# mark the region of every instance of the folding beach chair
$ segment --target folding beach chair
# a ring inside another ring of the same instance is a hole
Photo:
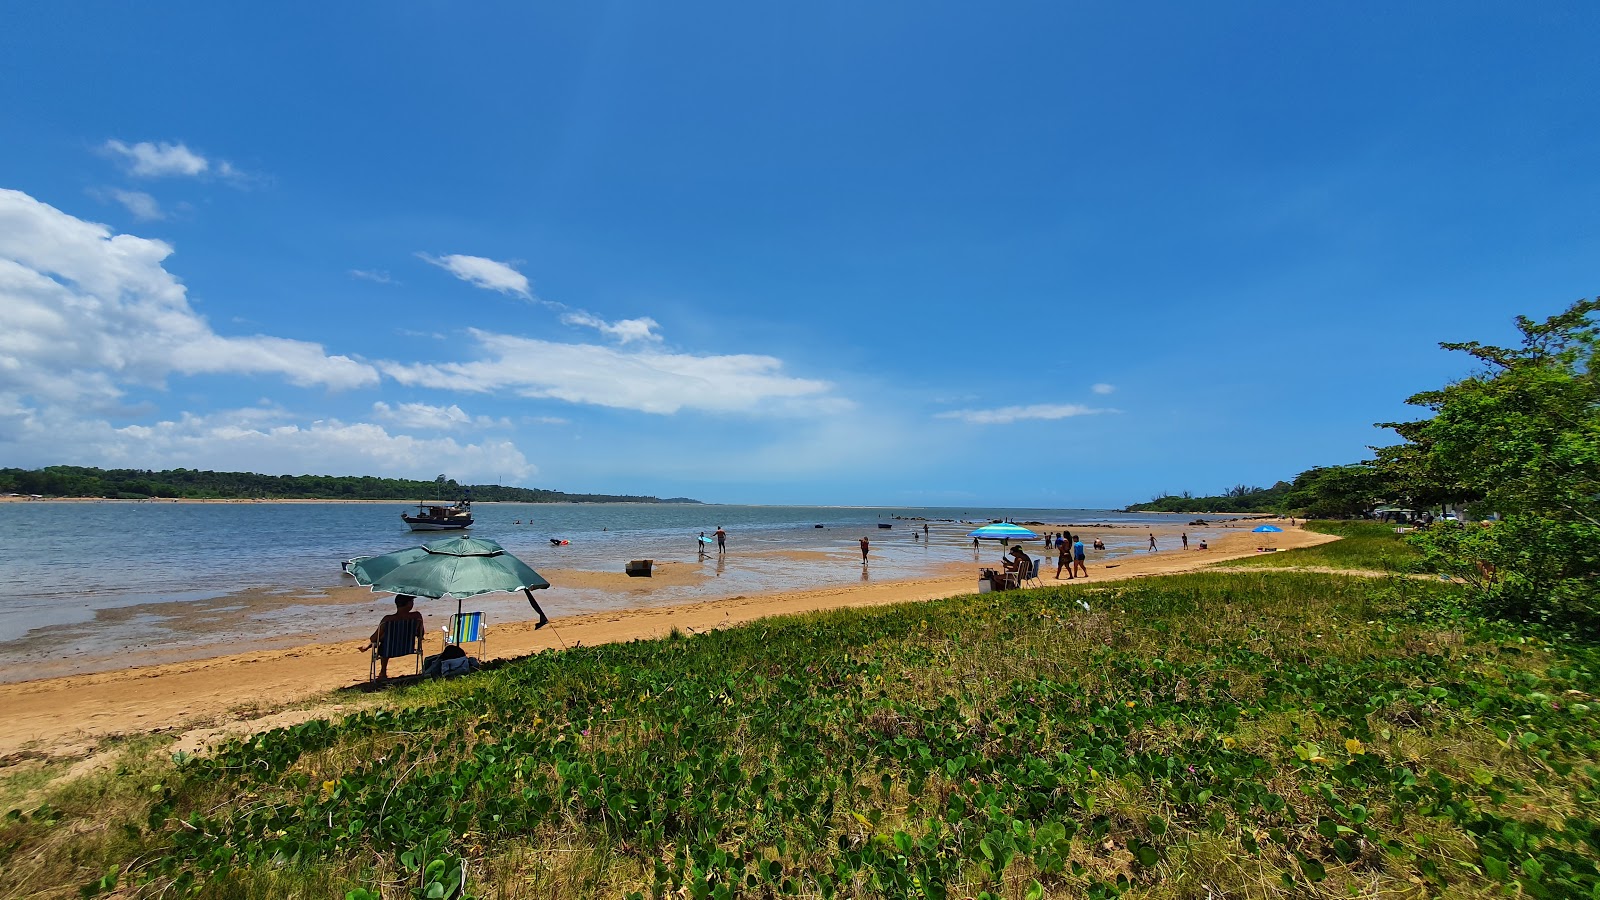
[[[1038,560],[1019,564],[1017,575],[1019,582],[1019,587],[1026,586],[1031,581],[1036,586],[1042,587],[1042,583],[1039,578],[1038,572],[1039,564]]]
[[[387,658],[391,661],[409,655],[415,656],[415,666],[413,674],[421,674],[423,654],[423,629],[421,623],[415,620],[390,620],[385,628],[379,644],[372,650],[369,667],[369,681],[375,681],[379,671],[381,659]],[[397,673],[390,672],[391,677]]]
[[[451,616],[447,630],[446,639],[447,643],[463,646],[467,643],[477,643],[477,657],[481,660],[485,658],[486,642],[486,626],[483,612],[463,612]]]

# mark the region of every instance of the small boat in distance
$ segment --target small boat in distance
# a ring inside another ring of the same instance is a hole
[[[413,531],[463,530],[472,526],[473,519],[470,509],[470,500],[465,498],[452,505],[446,505],[443,501],[419,503],[419,512],[414,515],[402,512],[401,517]]]

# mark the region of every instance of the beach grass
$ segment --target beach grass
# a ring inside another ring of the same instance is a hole
[[[468,677],[401,690],[394,707],[267,732],[196,757],[171,758],[158,747],[132,748],[120,767],[59,787],[39,804],[10,812],[0,829],[3,896],[357,897],[933,897],[1474,896],[1519,891],[1535,896],[1592,896],[1596,888],[1596,782],[1600,780],[1600,648],[1470,616],[1452,584],[1289,571],[1197,573],[1080,589],[1058,587],[773,619],[715,632],[547,653]]]
[[[1313,520],[1305,524],[1305,530],[1340,536],[1340,540],[1314,546],[1263,554],[1218,564],[1229,567],[1320,567],[1357,571],[1398,573],[1414,573],[1419,571],[1422,556],[1396,533],[1393,526],[1380,523],[1360,521],[1327,521]],[[1263,546],[1271,546],[1272,534],[1261,534]]]

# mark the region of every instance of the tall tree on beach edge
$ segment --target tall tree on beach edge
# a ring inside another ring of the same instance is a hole
[[[1476,515],[1499,514],[1498,523],[1427,528],[1412,539],[1432,564],[1471,583],[1491,614],[1546,620],[1556,623],[1600,623],[1600,385],[1595,376],[1600,357],[1600,298],[1580,301],[1541,322],[1519,315],[1520,347],[1504,348],[1473,342],[1444,342],[1442,348],[1466,353],[1483,365],[1480,371],[1445,387],[1416,394],[1406,402],[1432,411],[1428,419],[1379,425],[1396,430],[1407,443],[1377,449],[1379,467],[1391,483],[1407,486],[1420,501],[1468,503]]]

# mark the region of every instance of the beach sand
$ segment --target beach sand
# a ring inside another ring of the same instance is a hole
[[[160,732],[180,735],[180,745],[188,750],[228,734],[284,725],[329,713],[325,705],[310,711],[292,708],[331,694],[331,702],[366,703],[383,696],[365,694],[368,656],[360,639],[242,652],[223,644],[208,658],[0,685],[0,768],[30,758],[84,756],[107,738]],[[875,582],[865,570],[860,583],[558,617],[547,628],[535,631],[532,621],[495,624],[490,631],[490,657],[513,658],[566,647],[661,637],[675,628],[699,633],[776,615],[929,600],[976,592],[979,562],[948,563],[922,578]],[[1163,550],[1090,560],[1088,579],[1055,581],[1053,560],[1041,566],[1044,585],[1083,585],[1194,570],[1216,562],[1255,555],[1264,536],[1252,533],[1242,526],[1213,539],[1208,551],[1175,549],[1179,526],[1155,529]],[[647,595],[651,585],[686,584],[705,577],[690,566],[663,565],[652,579],[632,579],[620,573],[550,572],[551,582]],[[1271,536],[1273,546],[1290,550],[1336,539],[1284,524],[1284,533]],[[359,587],[330,591],[330,603],[371,596]],[[993,566],[1000,550],[990,543],[982,551],[982,565]],[[437,638],[432,638],[427,652],[438,652]]]

